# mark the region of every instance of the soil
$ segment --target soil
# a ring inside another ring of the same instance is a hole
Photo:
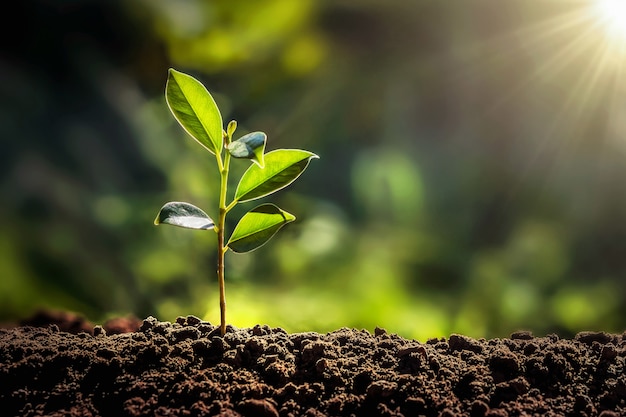
[[[144,320],[122,319],[98,327],[71,316],[50,317],[45,315],[16,327],[0,329],[0,416],[266,416],[442,416],[626,416],[626,333],[619,335],[586,331],[571,339],[561,339],[555,335],[535,338],[530,332],[518,332],[505,339],[478,340],[459,335],[419,342],[405,339],[377,327],[374,333],[344,328],[327,334],[309,333],[290,334],[281,329],[259,325],[241,330],[230,327],[222,338],[217,327],[192,316],[178,318],[174,323],[160,322],[152,316]]]

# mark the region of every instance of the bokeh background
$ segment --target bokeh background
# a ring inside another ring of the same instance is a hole
[[[373,330],[376,325],[401,335],[423,340],[456,332],[476,337],[502,337],[521,329],[567,336],[581,330],[623,331],[626,326],[626,87],[624,42],[595,11],[594,1],[528,0],[415,1],[225,0],[21,0],[0,16],[0,321],[16,320],[42,308],[76,311],[97,322],[119,315],[155,316],[164,321],[190,313],[218,323],[215,234],[154,226],[151,222],[164,201],[185,200],[212,212],[217,203],[217,174],[213,157],[187,136],[170,114],[163,96],[168,67],[192,74],[204,83],[217,100],[225,121],[237,119],[240,134],[258,129],[268,133],[268,150],[284,147],[308,149],[320,155],[294,185],[266,199],[299,217],[262,248],[247,255],[227,254],[228,321],[241,328],[263,323],[293,331],[328,331],[345,326]],[[234,211],[234,220],[253,204]],[[248,163],[233,162],[242,173]]]

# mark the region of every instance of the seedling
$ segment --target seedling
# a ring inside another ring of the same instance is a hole
[[[154,221],[155,225],[166,224],[197,230],[214,230],[217,235],[217,275],[219,284],[221,321],[220,332],[224,336],[226,327],[226,309],[224,275],[224,257],[228,250],[238,253],[249,252],[263,245],[284,225],[295,220],[295,216],[270,203],[261,204],[249,211],[239,220],[225,245],[225,220],[230,210],[238,204],[264,197],[286,187],[299,177],[313,158],[319,158],[314,153],[298,149],[279,149],[265,153],[267,137],[264,132],[253,132],[233,140],[237,125],[236,121],[229,122],[224,132],[222,116],[212,96],[197,79],[170,68],[165,93],[167,103],[173,115],[187,133],[215,157],[220,177],[220,190],[217,223],[198,207],[186,202],[168,202],[162,207]],[[251,160],[251,164],[240,179],[231,201],[227,202],[227,191],[231,158]]]

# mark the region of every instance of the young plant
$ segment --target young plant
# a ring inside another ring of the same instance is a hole
[[[226,217],[229,211],[238,204],[264,197],[286,187],[299,177],[313,158],[319,158],[314,153],[298,149],[280,149],[265,153],[267,137],[264,132],[253,132],[232,140],[238,124],[233,119],[223,131],[222,116],[212,96],[199,81],[183,73],[170,68],[165,93],[167,103],[173,115],[187,133],[215,157],[221,180],[217,221],[215,221],[199,208],[186,202],[168,202],[162,207],[154,221],[155,225],[166,224],[197,230],[214,230],[217,235],[217,275],[219,284],[221,321],[220,331],[223,336],[226,328],[226,309],[224,275],[224,257],[228,250],[238,253],[249,252],[263,245],[284,225],[295,220],[294,216],[273,204],[265,203],[250,210],[240,219],[226,243],[225,238]],[[228,202],[227,191],[231,158],[247,159],[252,162],[240,179],[232,199]]]

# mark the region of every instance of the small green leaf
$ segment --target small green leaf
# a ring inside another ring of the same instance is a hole
[[[154,221],[154,225],[164,224],[168,224],[180,227],[199,230],[205,230],[214,228],[215,225],[212,219],[201,209],[191,204],[184,202],[168,202],[162,207]]]
[[[264,158],[265,166],[263,169],[257,165],[251,165],[243,175],[237,187],[235,194],[235,200],[242,202],[261,198],[285,187],[297,179],[307,167],[311,159],[319,157],[313,153],[307,151],[295,149],[280,149],[267,153]]]
[[[284,225],[295,220],[295,216],[287,212],[272,204],[263,204],[247,212],[240,220],[234,230],[228,242],[227,247],[237,253],[244,253],[256,249],[264,244]]]
[[[227,128],[227,133],[230,139],[233,135],[237,127],[237,123],[236,120],[231,120],[228,125]]]
[[[175,118],[185,130],[189,134],[198,142],[213,154],[221,152],[223,143],[222,117],[213,97],[199,81],[188,75],[170,68],[166,85],[166,101]]]
[[[235,158],[251,159],[255,163],[262,169],[264,166],[264,154],[267,137],[265,133],[261,132],[252,132],[230,143],[227,148],[230,154]]]

